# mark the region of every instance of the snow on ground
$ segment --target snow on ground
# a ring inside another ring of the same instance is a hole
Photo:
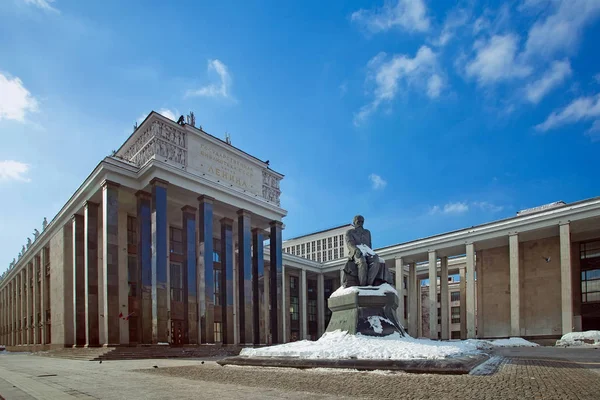
[[[600,331],[594,330],[589,331],[581,332],[574,332],[563,335],[556,343],[556,346],[567,347],[592,346],[600,346]]]
[[[293,357],[305,359],[391,359],[395,360],[418,359],[442,359],[448,357],[478,352],[478,344],[470,341],[443,342],[426,339],[416,339],[409,337],[402,337],[397,333],[384,337],[371,337],[358,334],[354,335],[339,330],[325,334],[318,341],[300,341],[274,346],[253,349],[247,348],[242,350],[240,356],[264,356]]]
[[[519,337],[512,337],[507,339],[484,340],[489,343],[496,347],[535,347],[539,346],[538,344],[531,342]]]
[[[329,297],[337,297],[345,295],[352,293],[358,293],[359,296],[385,296],[386,292],[391,292],[397,294],[397,292],[394,287],[386,283],[379,286],[368,286],[362,287],[358,286],[346,287],[341,286],[334,292]]]

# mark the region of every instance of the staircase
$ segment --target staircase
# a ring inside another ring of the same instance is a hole
[[[85,348],[68,348],[32,353],[33,355],[80,360],[98,361],[119,360],[156,359],[191,358],[199,358],[222,357],[238,355],[242,348],[234,345],[205,345],[186,347],[173,347],[166,345],[143,345],[145,346],[127,347]]]

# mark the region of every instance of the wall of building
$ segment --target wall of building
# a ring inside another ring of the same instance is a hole
[[[520,325],[521,329],[521,336],[552,335],[562,335],[560,257],[560,245],[559,236],[548,238],[520,243],[520,275],[521,289],[520,293],[521,311]],[[545,261],[549,256],[550,262]]]
[[[478,325],[478,333],[479,337],[489,338],[498,337],[506,337],[510,335],[510,283],[509,250],[508,246],[501,247],[477,251],[477,263],[478,269],[477,274],[479,293],[479,301],[477,305]]]

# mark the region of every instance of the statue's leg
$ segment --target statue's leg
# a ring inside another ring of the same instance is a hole
[[[366,260],[364,256],[361,257],[355,261],[358,268],[358,274],[359,284],[360,286],[364,286],[368,285],[367,281],[368,277],[368,265]]]
[[[379,274],[380,267],[379,262],[379,258],[376,256],[369,256],[367,259],[368,264],[368,268],[367,285],[373,285],[375,284]]]

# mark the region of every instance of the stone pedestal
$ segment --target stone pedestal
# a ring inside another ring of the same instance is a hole
[[[379,287],[368,286],[364,287],[356,287],[357,290],[335,297],[328,298],[328,306],[332,313],[326,332],[331,332],[337,330],[347,331],[350,335],[359,333],[363,335],[383,337],[398,332],[401,336],[405,336],[405,330],[396,318],[396,310],[398,306],[398,298],[395,292],[380,293]],[[368,294],[371,290],[374,294]]]

